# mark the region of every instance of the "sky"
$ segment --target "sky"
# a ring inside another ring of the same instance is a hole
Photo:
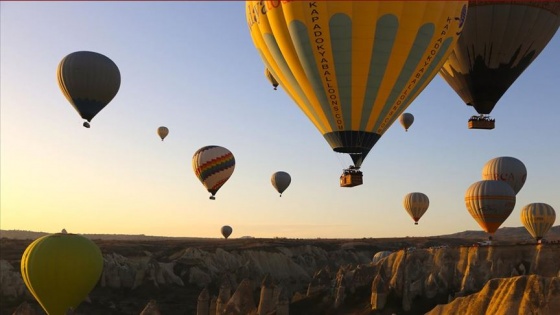
[[[264,66],[252,42],[246,20],[244,2],[0,2],[0,117],[0,190],[0,228],[40,231],[52,233],[65,229],[73,233],[139,234],[165,236],[219,237],[222,225],[233,226],[233,237],[341,238],[427,236],[481,229],[467,211],[463,198],[468,187],[481,179],[481,169],[488,160],[502,155],[521,159],[528,171],[527,181],[517,196],[516,208],[501,227],[521,227],[520,210],[526,204],[543,201],[560,211],[560,132],[556,124],[560,113],[559,70],[560,36],[557,32],[546,48],[498,102],[491,116],[496,119],[496,130],[468,130],[467,119],[476,112],[465,104],[438,74],[407,110],[416,117],[408,133],[396,122],[376,144],[362,165],[364,185],[341,189],[338,176],[352,162],[346,155],[334,153],[323,137],[280,86],[275,92],[264,76]],[[118,95],[92,121],[90,130],[82,127],[82,120],[62,94],[56,81],[56,68],[61,59],[73,51],[91,50],[110,57],[119,67],[122,80]],[[235,155],[236,165],[233,175],[212,200],[192,170],[191,161],[194,152],[207,144],[226,147]],[[416,226],[402,206],[403,196],[417,190],[430,197],[430,208]],[[293,181],[281,198],[269,180],[275,171],[289,172]],[[158,126],[168,126],[170,133],[163,143],[156,134]]]

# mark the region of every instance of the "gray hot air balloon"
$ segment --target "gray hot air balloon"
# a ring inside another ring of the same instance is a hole
[[[226,225],[221,228],[221,233],[224,237],[226,240],[231,235],[233,230],[231,226]]]
[[[408,131],[408,128],[412,125],[414,121],[414,117],[412,114],[408,113],[404,113],[399,117],[399,121],[401,124],[405,129],[405,131]]]
[[[280,198],[281,197],[283,192],[287,189],[291,182],[291,177],[287,172],[279,171],[275,173],[274,173],[271,178],[271,183],[280,194]]]

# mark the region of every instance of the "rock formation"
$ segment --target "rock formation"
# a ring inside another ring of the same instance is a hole
[[[264,278],[261,285],[261,289],[259,303],[257,311],[257,315],[264,315],[268,314],[273,311],[275,307],[274,294],[274,289],[270,275],[266,274]]]
[[[465,297],[461,297],[446,305],[438,305],[431,311],[426,315],[440,315],[453,314],[476,315],[481,314],[504,315],[517,315],[534,314],[551,315],[560,314],[560,278],[556,277],[543,277],[535,275],[528,276],[520,276],[508,278],[502,278],[490,279],[480,292]]]
[[[253,298],[254,286],[253,282],[248,279],[244,279],[240,284],[228,302],[225,308],[225,312],[222,314],[229,315],[243,315],[250,314],[256,311],[256,306]]]
[[[150,301],[145,307],[140,314],[141,315],[162,315],[157,305],[157,302],[154,300],[150,300]]]

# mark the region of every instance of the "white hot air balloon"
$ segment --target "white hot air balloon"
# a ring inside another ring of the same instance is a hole
[[[527,170],[524,164],[519,160],[513,157],[503,156],[504,157],[499,157],[489,160],[484,166],[482,170],[482,180],[498,180],[506,182],[513,189],[516,195],[521,190],[527,178]]]

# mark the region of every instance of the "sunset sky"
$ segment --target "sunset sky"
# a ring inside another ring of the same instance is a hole
[[[480,180],[483,164],[497,156],[516,156],[528,169],[527,181],[517,196],[516,208],[502,227],[520,227],[520,209],[530,202],[545,202],[560,212],[560,75],[560,34],[556,34],[547,47],[505,94],[491,114],[497,120],[495,130],[468,130],[467,119],[477,113],[465,104],[440,76],[436,77],[407,110],[416,117],[408,133],[396,122],[379,140],[363,164],[364,184],[353,188],[340,188],[338,178],[351,159],[334,151],[281,87],[274,91],[264,76],[264,67],[249,34],[243,1],[233,2],[0,2],[1,191],[0,228],[55,232],[64,228],[73,233],[139,234],[169,236],[220,237],[220,226],[232,225],[232,237],[345,238],[441,235],[480,228],[465,208],[464,193],[471,184]],[[61,93],[56,80],[56,65],[69,53],[84,50],[94,51],[110,57],[119,66],[122,82],[117,97],[91,121],[91,129],[82,128],[82,120]],[[207,145],[221,145],[232,151],[236,160],[235,172],[213,200],[192,171],[191,158],[196,150]],[[429,196],[431,205],[417,227],[402,206],[403,196],[417,190]],[[275,171],[287,171],[293,179],[290,186],[280,198],[269,181]],[[163,143],[156,134],[158,126],[168,126],[170,133]]]

